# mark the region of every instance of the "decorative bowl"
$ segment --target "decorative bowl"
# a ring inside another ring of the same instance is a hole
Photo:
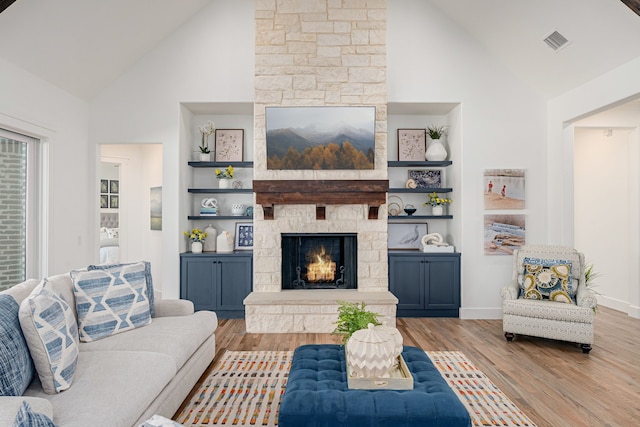
[[[406,212],[408,216],[410,216],[415,213],[417,209],[413,206],[414,205],[409,204],[404,208],[405,214]]]

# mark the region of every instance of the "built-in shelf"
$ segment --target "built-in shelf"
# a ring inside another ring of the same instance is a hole
[[[397,216],[388,216],[388,221],[398,220],[402,221],[411,220],[434,219],[451,219],[454,217],[451,215],[410,215],[412,216],[406,215],[399,215]]]
[[[414,188],[416,189],[408,188],[390,188],[389,191],[391,193],[434,193],[432,192],[439,193],[449,193],[454,190],[451,188]]]
[[[199,168],[210,168],[217,167],[215,168],[221,167],[226,168],[227,166],[231,166],[235,168],[253,168],[253,161],[233,162],[224,162],[202,161],[189,161],[188,164],[189,166]]]
[[[452,165],[452,161],[388,161],[388,167],[444,167]]]
[[[215,221],[222,220],[248,220],[252,221],[253,220],[253,216],[235,216],[219,215],[215,216],[211,215],[205,215],[201,216],[197,215],[192,215],[194,216],[188,216],[189,221],[190,220],[217,220]]]
[[[189,188],[188,191],[190,193],[206,194],[215,193],[226,193],[230,194],[239,193],[252,193],[253,189],[249,188],[237,189],[232,189],[210,188]]]

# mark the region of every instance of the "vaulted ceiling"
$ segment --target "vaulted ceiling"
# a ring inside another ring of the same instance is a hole
[[[85,100],[90,100],[123,72],[201,9],[216,2],[211,0],[18,0],[11,4],[11,0],[0,0],[9,7],[0,14],[0,57]],[[443,12],[452,23],[461,27],[479,42],[487,51],[547,98],[554,97],[640,56],[640,17],[631,10],[638,7],[638,0],[416,0],[429,1]],[[542,40],[556,30],[570,41],[564,48],[554,51]]]

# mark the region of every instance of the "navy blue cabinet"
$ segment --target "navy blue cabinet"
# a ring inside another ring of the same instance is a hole
[[[252,252],[246,252],[227,254],[207,253],[195,254],[188,252],[180,255],[181,262],[180,267],[181,280],[180,287],[180,298],[192,301],[196,310],[208,310],[215,311],[219,318],[244,318],[244,307],[243,300],[252,290]]]
[[[389,251],[389,275],[390,291],[398,298],[397,317],[459,317],[460,299],[460,253],[430,253],[399,251]]]

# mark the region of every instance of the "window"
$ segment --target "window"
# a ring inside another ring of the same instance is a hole
[[[39,220],[39,213],[38,200],[39,188],[38,163],[39,141],[33,138],[0,129],[0,290],[6,289],[25,280],[29,274],[34,276],[39,272],[37,256],[38,252]]]

